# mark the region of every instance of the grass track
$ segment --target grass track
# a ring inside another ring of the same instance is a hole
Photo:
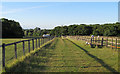
[[[33,54],[29,57],[27,57],[24,61],[24,62],[19,63],[15,66],[11,67],[8,71],[7,69],[6,72],[110,72],[117,71],[118,67],[118,61],[117,52],[114,51],[110,49],[104,48],[100,49],[96,48],[90,48],[90,46],[84,46],[85,42],[72,40],[66,39],[56,38],[53,42],[46,45],[41,49],[37,52]]]

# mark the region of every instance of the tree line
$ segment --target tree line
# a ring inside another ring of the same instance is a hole
[[[38,27],[37,27],[33,29],[24,29],[24,36],[27,37],[35,37],[42,36],[44,34],[50,34],[50,31],[52,30],[45,29],[41,29]]]
[[[19,22],[13,21],[15,20],[10,20],[3,18],[1,19],[2,25],[2,38],[16,38],[21,37],[21,39],[24,35],[26,37],[31,36],[35,37],[38,36],[42,36],[44,34],[49,34],[53,36],[63,36],[68,35],[72,36],[77,35],[93,35],[98,36],[96,35],[105,36],[120,36],[120,23],[118,22],[114,23],[100,24],[89,24],[91,25],[81,24],[80,25],[76,24],[67,26],[58,26],[53,29],[41,29],[38,27],[37,27],[33,29],[24,29],[20,26]]]
[[[23,29],[20,25],[20,23],[13,20],[10,20],[5,18],[1,18],[0,21],[1,23],[2,21],[2,38],[23,38],[25,36],[31,36],[35,37],[38,36],[42,36],[44,34],[49,34],[51,30],[44,29],[42,30],[38,27],[37,27],[34,29]]]
[[[93,24],[89,25],[84,24],[76,25],[77,24],[66,26],[58,26],[56,27],[52,30],[51,30],[50,34],[55,36],[59,36],[72,35],[70,36],[77,35],[93,35],[98,36],[96,35],[105,36],[120,36],[120,23],[118,22],[114,23],[102,24],[95,24],[91,25]]]

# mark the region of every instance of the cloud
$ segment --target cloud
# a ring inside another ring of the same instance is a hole
[[[15,13],[25,11],[38,8],[49,7],[47,6],[36,6],[34,7],[22,8],[9,10],[7,11],[2,11],[2,15],[5,14]]]

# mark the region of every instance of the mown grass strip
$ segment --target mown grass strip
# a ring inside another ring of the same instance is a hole
[[[90,46],[85,46],[85,42],[84,41],[80,41],[69,39],[68,40],[70,41],[75,45],[84,51],[88,56],[93,58],[94,59],[99,63],[105,68],[111,72],[118,72],[118,53],[109,49],[110,48],[104,48],[106,47],[102,48],[90,48]]]

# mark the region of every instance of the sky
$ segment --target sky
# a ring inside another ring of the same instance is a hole
[[[2,14],[1,18],[3,17],[11,20],[15,20],[15,21],[19,22],[23,29],[28,29],[32,28],[39,27],[42,29],[52,29],[57,26],[76,24],[97,24],[110,23],[114,23],[118,21],[118,2],[2,2],[2,6],[1,4],[0,9],[2,9]]]
[[[0,0],[3,2],[118,2],[120,0]]]

